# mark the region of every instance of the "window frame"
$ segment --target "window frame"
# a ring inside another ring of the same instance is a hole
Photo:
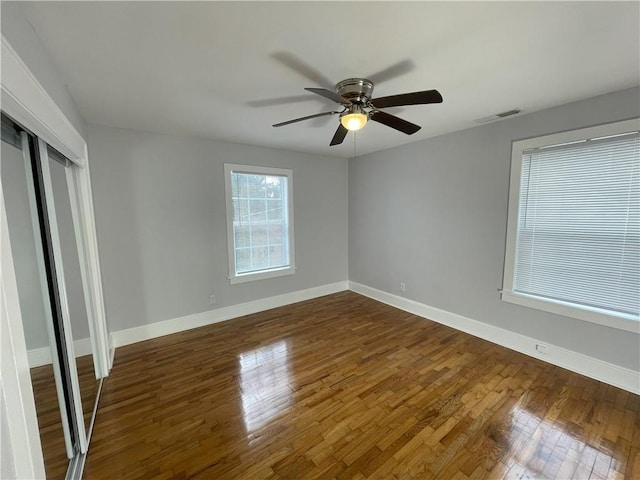
[[[627,120],[514,141],[512,143],[510,181],[504,268],[503,277],[503,287],[501,291],[501,300],[506,302],[565,316],[634,333],[640,333],[640,319],[632,315],[615,315],[605,310],[594,308],[580,307],[568,302],[559,301],[514,291],[514,281],[520,195],[520,185],[523,160],[523,152],[530,149],[578,141],[585,139],[619,134],[636,130],[640,130],[640,117]]]
[[[229,272],[228,278],[231,284],[243,283],[294,274],[296,270],[295,263],[294,232],[293,199],[293,170],[280,168],[225,163],[224,168],[227,233]],[[233,172],[248,174],[283,176],[287,178],[286,202],[287,214],[287,228],[289,259],[289,265],[270,269],[240,273],[236,273],[235,244],[233,221],[234,216],[231,181],[231,176]]]

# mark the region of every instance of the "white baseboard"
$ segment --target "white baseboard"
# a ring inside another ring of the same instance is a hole
[[[199,313],[162,321],[118,331],[111,333],[111,344],[114,348],[162,336],[212,324],[263,311],[347,290],[349,285],[347,281],[343,281],[288,293]]]
[[[640,394],[640,372],[629,369],[529,337],[456,314],[401,297],[354,282],[349,282],[349,289],[355,292],[389,305],[447,326],[541,360],[620,388],[636,394]],[[549,346],[548,354],[540,354],[536,349],[536,344],[544,344]]]
[[[51,364],[52,363],[51,350],[49,346],[45,347],[30,350],[26,353],[28,354],[29,368],[38,367]],[[92,347],[90,338],[85,338],[74,341],[74,353],[76,357],[88,355],[92,353]]]

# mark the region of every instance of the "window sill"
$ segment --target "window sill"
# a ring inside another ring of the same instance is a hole
[[[502,291],[501,299],[506,302],[573,318],[617,329],[640,334],[640,319],[631,315],[613,315],[600,310],[594,309],[580,308],[565,302],[555,301],[541,297],[506,291]]]
[[[233,275],[229,277],[230,284],[236,284],[249,282],[284,276],[291,275],[295,273],[295,266],[290,266],[288,267],[268,270],[256,272],[251,272],[237,275]]]

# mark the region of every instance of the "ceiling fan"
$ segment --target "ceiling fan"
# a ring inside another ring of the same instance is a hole
[[[340,123],[330,143],[331,146],[338,145],[343,142],[348,132],[361,129],[370,120],[380,123],[409,135],[416,133],[422,127],[385,112],[380,109],[391,107],[438,103],[442,103],[443,99],[440,93],[436,90],[429,90],[395,95],[371,99],[375,83],[365,78],[351,78],[339,82],[335,87],[335,91],[323,88],[304,88],[308,91],[332,100],[344,108],[339,111],[330,111],[302,117],[279,123],[273,125],[273,127],[279,127],[314,118],[331,115],[340,115]]]

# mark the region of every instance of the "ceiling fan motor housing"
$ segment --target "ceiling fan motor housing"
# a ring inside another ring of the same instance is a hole
[[[367,105],[371,98],[373,92],[374,84],[369,80],[361,78],[351,78],[339,82],[336,86],[336,91],[339,95],[355,104]]]
[[[295,119],[272,125],[278,127],[318,117],[339,114],[340,118],[340,123],[330,143],[331,146],[342,144],[349,131],[356,131],[364,127],[369,119],[409,135],[416,133],[422,127],[385,112],[381,109],[391,107],[410,105],[420,105],[436,103],[442,103],[443,99],[438,90],[430,90],[380,97],[372,100],[374,85],[372,81],[364,78],[350,78],[337,83],[334,91],[323,88],[304,88],[309,92],[319,95],[342,106],[343,110],[324,112]]]

